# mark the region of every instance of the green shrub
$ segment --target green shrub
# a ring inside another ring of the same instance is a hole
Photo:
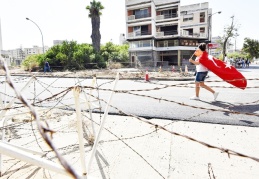
[[[23,64],[21,64],[24,70],[31,71],[36,69],[40,66],[39,57],[42,55],[29,55],[31,56],[27,56],[26,59],[21,63]]]

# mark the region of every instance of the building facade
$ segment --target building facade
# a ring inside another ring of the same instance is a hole
[[[67,40],[53,40],[53,46],[58,45],[63,45],[61,44]]]
[[[130,46],[129,50],[129,54],[131,62],[140,67],[177,66],[182,66],[190,63],[188,60],[190,58],[200,42],[204,42],[209,39],[208,22],[208,15],[212,12],[208,7],[208,3],[202,3],[185,6],[180,6],[180,0],[125,0],[126,12],[126,40],[128,41]]]
[[[4,60],[6,62],[7,66],[12,66],[10,65],[15,64],[14,58],[13,60],[11,57],[9,51],[3,50],[1,50],[1,54],[2,60]]]
[[[19,48],[10,50],[6,50],[5,53],[5,57],[9,59],[8,61],[8,65],[14,65],[18,66],[21,65],[22,62],[27,56],[37,54],[43,54],[43,48],[38,46],[34,46],[31,48],[23,48],[22,46]],[[44,52],[48,51],[49,49],[49,47],[48,46],[44,46]]]
[[[28,55],[40,54],[43,54],[43,48],[35,45],[31,48],[24,48],[23,50],[26,58]],[[49,47],[48,46],[44,46],[44,53],[49,50]]]
[[[126,43],[126,41],[125,34],[120,34],[119,39],[119,45],[122,45]]]
[[[222,53],[222,47],[220,43],[221,38],[218,36],[216,37],[212,37],[211,40],[211,47],[209,49],[210,54],[215,57],[219,57]]]

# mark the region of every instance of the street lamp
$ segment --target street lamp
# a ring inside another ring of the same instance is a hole
[[[42,38],[42,43],[43,55],[44,53],[44,45],[43,36],[42,32],[40,28],[35,22],[28,18],[25,19],[28,20],[35,24],[37,26],[40,31]]]
[[[211,17],[216,14],[220,14],[222,12],[220,11],[216,12],[212,14],[209,14],[208,17],[208,40],[210,44],[211,42]]]

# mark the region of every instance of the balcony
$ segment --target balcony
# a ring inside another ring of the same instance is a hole
[[[130,42],[130,49],[143,48],[150,48],[148,49],[152,48],[152,40],[139,40],[141,41],[136,41]]]
[[[141,38],[146,37],[152,35],[151,31],[138,31],[134,32],[129,32],[128,34],[128,38],[136,38],[140,37]]]
[[[151,13],[143,13],[145,14],[132,15],[128,16],[128,21],[132,21],[141,19],[150,18],[151,17]]]
[[[168,36],[177,36],[178,35],[178,31],[176,30],[169,30],[171,31],[166,31],[156,32],[156,37],[159,38],[165,37]]]
[[[208,36],[208,34],[204,33],[194,33],[189,31],[183,30],[182,30],[180,34],[180,36],[184,37],[199,38],[207,38]]]
[[[177,40],[164,40],[160,41],[157,41],[156,45],[157,49],[160,49],[166,47],[170,47],[179,46],[179,41]]]
[[[156,20],[163,20],[167,19],[176,18],[178,17],[177,13],[169,13],[171,14],[158,15],[156,16]]]

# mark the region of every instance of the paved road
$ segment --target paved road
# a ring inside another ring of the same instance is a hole
[[[214,101],[212,94],[202,88],[200,97],[201,101],[188,100],[190,96],[194,95],[194,86],[191,81],[153,81],[156,85],[152,83],[120,81],[118,88],[121,89],[153,89],[167,85],[186,84],[186,86],[179,87],[170,87],[159,90],[137,92],[140,96],[125,94],[116,94],[113,100],[113,105],[118,106],[122,110],[133,114],[150,118],[162,118],[170,120],[180,120],[202,122],[208,123],[227,124],[234,125],[255,126],[259,126],[259,94],[258,89],[253,87],[258,87],[259,81],[257,80],[253,80],[259,70],[254,68],[239,70],[249,79],[248,84],[248,88],[244,90],[233,88],[226,82],[209,82],[208,85],[212,86],[215,90],[220,92],[217,101]],[[222,81],[212,73],[210,73],[207,81]],[[117,111],[113,110],[111,111],[115,112]]]
[[[222,124],[250,126],[259,126],[259,91],[258,93],[259,80],[255,79],[259,70],[259,66],[251,66],[250,68],[244,69],[239,69],[248,80],[248,88],[244,90],[231,87],[228,83],[222,81],[212,73],[210,72],[207,84],[220,92],[217,101],[214,101],[211,93],[203,89],[201,90],[200,101],[189,100],[190,96],[194,95],[194,86],[193,81],[182,81],[154,80],[147,82],[143,80],[120,80],[115,88],[118,90],[123,90],[123,93],[119,92],[114,94],[111,105],[128,114],[132,114],[148,118],[159,118],[167,120],[179,120],[199,122]],[[48,98],[78,83],[78,79],[73,79],[61,78],[57,79],[53,78],[38,78],[36,84],[32,83],[28,89],[23,92],[27,99],[33,99],[36,95],[36,101]],[[63,97],[62,95],[55,97],[53,101],[50,100],[42,103],[42,105],[51,107],[72,104],[74,103],[73,93],[70,93]],[[29,79],[25,77],[14,77],[16,87],[20,92],[22,88]],[[107,89],[112,89],[113,85],[113,81],[109,80],[97,80],[97,84],[102,88]],[[109,99],[110,92],[101,90],[93,94],[106,101]],[[14,95],[12,91],[7,87],[6,91],[2,83],[1,90],[2,94],[7,93],[6,101],[10,101],[10,97]],[[91,79],[80,79],[80,85],[91,86]],[[117,114],[120,112],[112,107],[109,112]],[[101,102],[102,109],[105,109],[105,104]]]

